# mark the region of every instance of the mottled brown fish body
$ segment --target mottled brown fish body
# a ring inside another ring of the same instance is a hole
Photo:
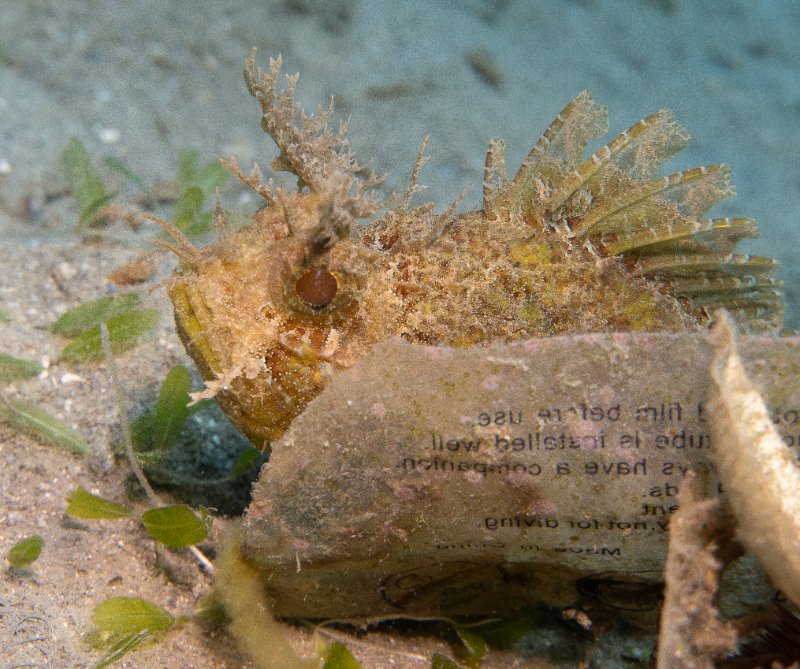
[[[302,115],[293,95],[296,79],[290,77],[287,91],[276,90],[281,61],[271,61],[270,73],[256,70],[251,56],[244,79],[263,109],[262,127],[273,136],[281,152],[272,167],[296,174],[300,188],[293,193],[261,182],[257,169],[248,177],[234,163],[228,167],[267,201],[245,228],[223,233],[219,242],[198,251],[171,225],[183,263],[169,288],[179,333],[207,382],[208,390],[198,396],[216,396],[235,424],[261,449],[279,437],[338,369],[349,367],[377,343],[400,335],[409,342],[463,347],[574,333],[648,330],[691,331],[704,328],[713,309],[726,306],[749,331],[770,331],[779,326],[782,304],[772,260],[733,253],[736,242],[757,232],[751,219],[702,219],[705,210],[733,192],[726,167],[697,168],[657,179],[652,178],[659,164],[687,145],[688,136],[667,111],[657,112],[620,135],[585,161],[582,156],[588,141],[606,131],[606,111],[582,92],[558,115],[512,179],[506,175],[502,142],[493,139],[487,156],[482,209],[461,215],[433,213],[430,205],[409,209],[423,155],[421,150],[405,199],[396,198],[384,215],[363,226],[356,220],[374,217],[381,206],[370,193],[375,180],[363,180],[340,132],[328,129],[331,111],[315,116]],[[217,220],[224,229],[224,217],[218,209]]]

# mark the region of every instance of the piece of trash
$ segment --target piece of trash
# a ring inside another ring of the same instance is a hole
[[[270,461],[264,466],[244,522],[243,555],[259,563],[277,615],[327,617],[396,613],[495,614],[540,601],[563,607],[591,601],[633,616],[655,615],[659,605],[670,518],[677,508],[676,497],[690,469],[706,475],[707,494],[717,494],[706,403],[712,347],[707,335],[607,334],[549,338],[465,349],[411,345],[399,339],[381,343],[351,368],[338,373],[274,446]],[[748,371],[763,390],[788,450],[797,452],[800,435],[800,340],[742,337],[740,347]]]

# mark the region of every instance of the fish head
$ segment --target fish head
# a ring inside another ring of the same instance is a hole
[[[351,234],[347,221],[337,221],[329,200],[310,192],[278,192],[276,202],[257,211],[249,224],[185,258],[168,288],[180,337],[205,379],[208,387],[194,398],[216,397],[236,426],[260,449],[281,436],[290,423],[323,388],[336,369],[349,366],[360,351],[365,318],[361,302],[377,253]]]

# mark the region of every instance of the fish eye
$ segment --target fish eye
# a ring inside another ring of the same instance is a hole
[[[321,268],[312,268],[300,276],[295,285],[295,290],[300,299],[308,305],[314,308],[321,308],[326,306],[332,302],[338,290],[338,282],[336,278],[329,270]]]

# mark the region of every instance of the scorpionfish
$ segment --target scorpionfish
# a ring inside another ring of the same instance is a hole
[[[709,207],[734,193],[726,165],[699,167],[656,178],[657,166],[687,146],[689,136],[667,109],[647,116],[584,160],[587,143],[607,131],[607,112],[587,91],[579,93],[554,119],[512,178],[506,172],[502,140],[491,140],[485,161],[482,209],[457,215],[455,204],[439,215],[430,204],[410,207],[424,159],[421,148],[407,191],[381,202],[375,194],[377,179],[366,175],[347,147],[344,125],[331,129],[332,107],[307,116],[294,98],[298,75],[286,76],[285,87],[279,87],[281,58],[271,59],[268,73],[255,66],[254,52],[246,61],[244,76],[247,88],[261,106],[261,125],[281,150],[271,168],[295,174],[298,185],[292,190],[262,182],[257,165],[246,175],[234,160],[224,164],[265,200],[248,225],[232,230],[218,202],[215,218],[220,239],[199,249],[171,224],[159,221],[172,235],[181,266],[168,284],[178,332],[208,385],[199,396],[215,396],[229,417],[258,448],[268,449],[338,370],[352,365],[375,343],[398,335],[413,343],[466,347],[527,338],[594,332],[649,330],[688,332],[706,328],[715,309],[726,308],[747,332],[769,332],[779,329],[783,306],[774,259],[733,252],[740,239],[757,236],[757,224],[750,218],[702,218]]]

